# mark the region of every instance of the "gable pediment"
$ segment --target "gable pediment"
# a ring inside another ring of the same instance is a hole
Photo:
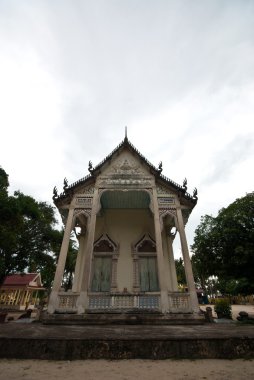
[[[187,187],[185,182],[182,186],[178,184],[161,174],[162,170],[161,162],[157,168],[148,161],[130,142],[126,137],[118,147],[100,163],[94,168],[90,160],[88,168],[90,174],[74,183],[70,185],[65,181],[63,192],[59,196],[56,188],[54,188],[53,199],[56,205],[62,207],[68,205],[71,201],[74,195],[86,196],[88,198],[93,196],[94,189],[95,185],[102,189],[137,190],[150,188],[156,185],[158,197],[160,201],[165,203],[163,197],[172,198],[177,197],[184,201],[188,205],[193,208],[197,201],[197,193],[191,195],[187,193]],[[83,199],[79,201],[84,202]]]
[[[151,174],[148,167],[138,159],[130,152],[125,148],[119,155],[111,160],[108,165],[101,169],[101,175],[118,176],[123,176],[127,177],[134,176],[142,176],[147,175],[151,176]]]

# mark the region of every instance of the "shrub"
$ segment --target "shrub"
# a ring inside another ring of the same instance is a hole
[[[223,318],[232,319],[232,307],[231,307],[229,299],[225,298],[220,298],[222,299],[216,299],[215,301],[215,305],[214,309],[218,317],[219,318]]]

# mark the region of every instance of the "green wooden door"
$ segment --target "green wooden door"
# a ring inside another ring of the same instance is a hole
[[[157,270],[157,262],[155,257],[142,257],[144,258],[139,258],[140,274],[140,290],[146,292],[158,291],[159,289]]]
[[[93,276],[91,290],[95,292],[106,292],[110,291],[111,279],[111,257],[95,257],[93,261]]]

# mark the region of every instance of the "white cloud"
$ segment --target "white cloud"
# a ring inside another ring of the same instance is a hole
[[[180,183],[187,176],[190,193],[195,186],[199,191],[199,201],[188,223],[187,231],[190,242],[201,214],[211,213],[216,214],[220,208],[253,188],[252,170],[253,162],[253,150],[252,146],[254,118],[254,55],[253,2],[231,1],[149,1],[145,0],[113,1],[36,1],[21,1],[0,2],[0,107],[1,142],[0,163],[10,175],[12,190],[19,189],[40,199],[51,201],[52,187],[56,184],[60,190],[65,175],[71,183],[87,174],[87,165],[90,158],[96,165],[124,138],[124,126],[128,125],[128,137],[148,159],[156,165],[162,160],[165,175]]]

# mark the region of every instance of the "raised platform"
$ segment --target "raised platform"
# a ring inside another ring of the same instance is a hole
[[[161,326],[151,325],[91,326],[69,326],[43,325],[39,323],[32,323],[28,324],[11,322],[0,325],[0,358],[32,359],[68,360],[83,359],[129,359],[133,358],[150,359],[183,358],[195,359],[200,358],[222,358],[226,359],[241,358],[254,358],[254,330],[253,326],[230,324],[208,324],[197,326]]]
[[[138,312],[128,311],[122,312],[118,311],[112,312],[102,312],[94,311],[92,312],[80,315],[76,314],[61,313],[49,314],[45,312],[41,315],[41,320],[43,324],[70,325],[119,325],[123,324],[130,325],[161,325],[182,324],[186,325],[193,324],[202,324],[206,322],[203,314],[197,315],[190,313],[163,314],[155,311],[151,312],[146,311]]]

